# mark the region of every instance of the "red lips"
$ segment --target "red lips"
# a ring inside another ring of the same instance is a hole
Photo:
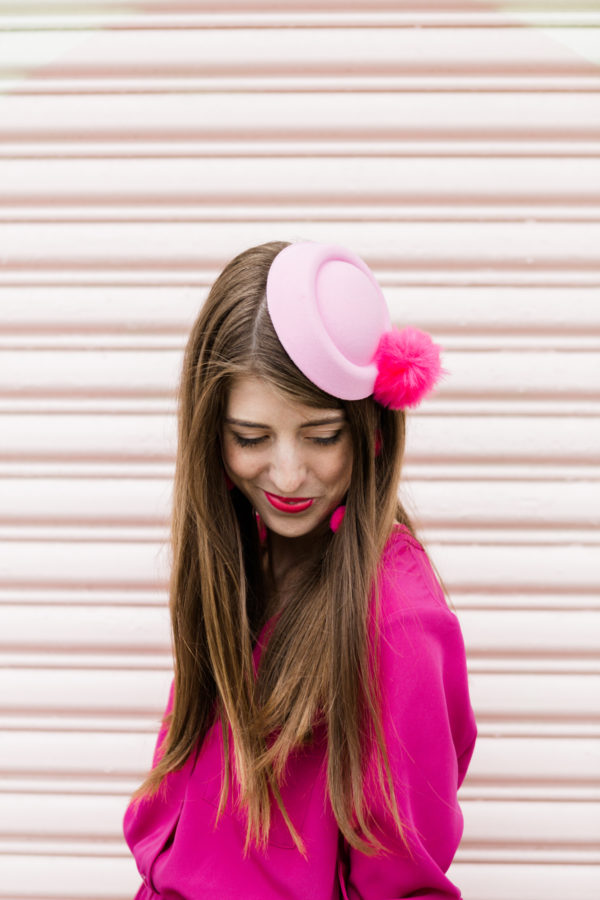
[[[314,498],[286,498],[268,493],[264,491],[266,497],[270,504],[279,511],[291,513],[300,512],[310,507],[314,501]]]

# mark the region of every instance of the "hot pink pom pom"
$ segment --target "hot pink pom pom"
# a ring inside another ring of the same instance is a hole
[[[335,533],[338,529],[344,517],[346,506],[342,505],[337,507],[333,513],[330,518],[330,524],[331,530]]]
[[[417,406],[426,394],[431,390],[442,374],[446,372],[440,365],[440,348],[427,333],[411,327],[407,327],[402,330],[396,328],[382,334],[374,359],[379,371],[374,385],[374,399],[382,405],[395,409]]]

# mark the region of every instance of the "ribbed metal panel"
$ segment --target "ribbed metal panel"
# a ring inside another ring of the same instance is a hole
[[[484,2],[393,0],[348,5],[347,0],[127,2],[118,0],[0,1],[0,751],[0,899],[129,900],[140,881],[120,830],[125,803],[149,763],[171,676],[167,598],[168,534],[175,440],[175,388],[187,333],[215,275],[237,251],[269,239],[312,239],[345,242],[368,260],[388,296],[395,321],[429,329],[444,347],[451,376],[410,420],[403,494],[462,620],[480,738],[461,796],[466,832],[450,873],[468,900],[596,900],[600,878],[600,664],[600,453],[600,0]]]

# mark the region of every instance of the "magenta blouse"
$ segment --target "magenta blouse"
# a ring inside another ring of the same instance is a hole
[[[263,854],[252,846],[247,858],[242,857],[246,830],[241,814],[234,810],[230,789],[228,807],[215,828],[215,820],[220,790],[223,747],[220,722],[215,723],[183,767],[166,777],[166,794],[127,808],[123,823],[124,836],[135,858],[143,882],[133,900],[273,900],[394,900],[416,896],[433,900],[461,900],[460,890],[445,876],[463,833],[463,816],[456,796],[473,754],[477,730],[469,695],[464,643],[458,619],[450,609],[424,549],[402,526],[396,526],[385,548],[382,565],[380,671],[384,731],[402,820],[408,822],[412,856],[402,844],[376,788],[374,764],[367,770],[364,788],[368,812],[390,850],[386,856],[366,856],[341,840],[326,790],[326,732],[317,730],[313,744],[290,755],[287,781],[280,792],[287,810],[306,845],[307,860],[299,853],[275,804],[268,847]],[[255,664],[268,638],[269,619],[255,647]],[[157,741],[152,765],[157,764],[166,729],[163,723]],[[172,707],[172,683],[165,715]]]

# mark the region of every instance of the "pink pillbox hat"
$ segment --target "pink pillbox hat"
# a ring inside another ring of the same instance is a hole
[[[266,289],[268,312],[282,345],[294,363],[313,383],[328,393],[341,399],[354,400],[372,395],[380,404],[396,409],[417,405],[445,371],[441,367],[439,349],[427,333],[409,327],[400,331],[392,326],[386,301],[379,285],[366,263],[350,250],[338,245],[296,241],[286,247],[273,260],[268,275]]]

